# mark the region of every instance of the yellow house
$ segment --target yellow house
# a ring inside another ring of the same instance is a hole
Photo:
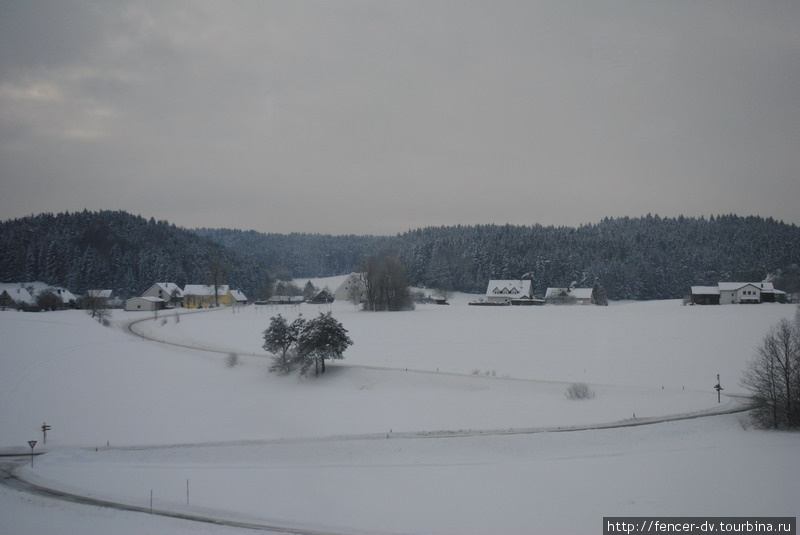
[[[186,285],[183,290],[183,307],[192,309],[199,308],[209,308],[215,306],[215,290],[213,285]],[[217,285],[217,294],[218,304],[222,306],[230,306],[235,302],[228,285]]]

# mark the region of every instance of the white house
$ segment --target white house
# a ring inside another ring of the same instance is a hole
[[[345,301],[352,301],[361,302],[365,300],[366,293],[364,284],[359,273],[351,273],[339,287],[334,291],[334,296],[336,300]]]
[[[532,281],[528,280],[490,280],[488,284],[485,296],[487,302],[502,304],[506,303],[510,304],[515,300],[529,300],[533,298],[532,291]]]
[[[718,283],[720,293],[720,304],[757,304],[761,302],[761,293],[762,289],[758,286],[762,283],[723,282]]]
[[[178,305],[181,303],[184,294],[182,289],[176,283],[170,283],[165,282],[161,283],[155,283],[142,294],[142,297],[154,297],[162,299],[166,302],[169,303],[173,301],[177,301],[177,303],[172,303]]]
[[[786,293],[775,288],[772,282],[764,281],[762,282],[719,282],[716,287],[700,286],[691,286],[691,301],[695,304],[755,304],[767,302],[786,302]]]
[[[164,309],[166,304],[166,300],[156,297],[147,296],[143,297],[134,297],[125,301],[125,311],[151,311]]]

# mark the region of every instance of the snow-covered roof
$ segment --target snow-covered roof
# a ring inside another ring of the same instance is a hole
[[[718,285],[720,291],[735,291],[749,285],[753,286],[759,289],[762,289],[758,286],[762,283],[738,282],[719,282]]]
[[[692,295],[719,295],[720,291],[719,287],[715,286],[692,286],[691,291]]]
[[[563,295],[569,295],[569,288],[557,288],[547,287],[545,294],[545,299],[560,297]]]
[[[11,284],[0,285],[0,293],[6,292],[12,300],[16,303],[34,304],[35,300],[26,288]]]
[[[592,299],[593,288],[573,288],[569,290],[569,295],[577,299]]]
[[[64,304],[68,304],[72,301],[76,301],[77,297],[73,293],[66,289],[62,288],[56,288],[51,289],[50,291],[60,298]]]
[[[164,282],[155,283],[155,286],[159,286],[165,293],[171,296],[177,289],[177,297],[182,297],[184,293],[182,289],[178,285],[174,283]]]
[[[186,285],[183,290],[183,295],[204,296],[215,296],[214,285]],[[217,285],[218,295],[226,295],[229,290],[229,285]]]
[[[507,296],[514,298],[531,297],[531,280],[490,280],[486,292],[487,297]]]
[[[89,297],[104,298],[108,299],[112,297],[113,290],[107,289],[91,289],[86,291]]]
[[[247,298],[243,292],[239,290],[230,290],[231,296],[237,301],[247,301]]]
[[[60,298],[63,303],[67,304],[71,301],[77,300],[77,297],[68,290],[63,288],[51,285],[41,281],[37,281],[33,282],[0,283],[0,290],[22,288],[27,291],[29,287],[33,290],[28,294],[31,295],[31,303],[33,303],[38,296],[44,292],[49,291]]]

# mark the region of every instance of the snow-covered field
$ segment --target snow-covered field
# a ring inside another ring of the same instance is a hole
[[[425,305],[404,313],[364,313],[340,301],[329,306],[254,307],[169,316],[114,312],[114,326],[104,329],[82,312],[34,314],[0,311],[0,450],[28,451],[26,440],[42,439],[39,425],[52,424],[45,454],[17,470],[23,479],[62,490],[142,506],[148,505],[152,489],[156,508],[325,532],[418,533],[599,533],[603,516],[640,515],[689,516],[797,516],[800,506],[800,434],[753,431],[738,414],[628,428],[554,432],[561,428],[707,411],[719,408],[713,386],[719,372],[726,393],[743,393],[738,383],[742,367],[771,324],[795,312],[789,305],[683,307],[676,301],[617,303],[607,307],[467,307],[468,296],[456,296],[450,306]],[[231,533],[237,529],[58,502],[0,487],[0,533],[109,533]],[[273,314],[312,316],[330,308],[349,331],[355,344],[320,379],[268,376],[261,335]],[[569,382],[588,382],[597,394],[593,400],[572,401],[563,396]],[[218,354],[145,341],[124,331],[132,319],[146,319],[132,327],[139,333],[177,344],[217,349]],[[238,352],[242,365],[226,368],[226,352]],[[528,434],[505,434],[510,430],[541,431]],[[723,408],[738,402],[723,396]]]

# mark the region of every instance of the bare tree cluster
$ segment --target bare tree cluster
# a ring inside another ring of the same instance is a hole
[[[409,288],[409,283],[405,267],[395,258],[390,256],[371,256],[363,259],[361,274],[365,301],[364,306],[366,310],[375,311],[396,311],[413,309],[414,305]]]
[[[800,307],[793,322],[785,318],[772,327],[759,346],[753,359],[748,362],[741,384],[751,392],[755,407],[752,414],[755,421],[763,427],[779,429],[800,427]]]
[[[275,355],[269,371],[285,374],[290,372],[299,365],[300,375],[305,375],[313,364],[316,374],[325,373],[325,359],[342,359],[344,351],[353,343],[342,324],[332,316],[331,312],[321,313],[315,318],[308,320],[300,316],[291,323],[280,314],[270,319],[270,324],[263,334],[265,340],[263,348]]]

